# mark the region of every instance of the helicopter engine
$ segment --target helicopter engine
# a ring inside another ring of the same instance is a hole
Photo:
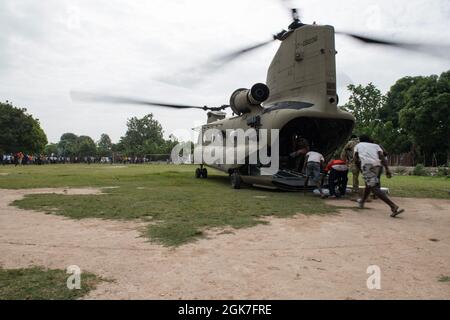
[[[251,112],[254,107],[260,106],[260,104],[267,100],[270,94],[270,91],[267,85],[261,83],[257,83],[250,89],[239,89],[234,92],[231,96],[230,101],[230,106],[235,114],[239,115]]]

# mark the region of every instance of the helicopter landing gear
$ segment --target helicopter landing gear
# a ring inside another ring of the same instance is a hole
[[[238,171],[234,171],[230,176],[231,185],[233,189],[240,189],[241,187],[242,180],[240,175]]]
[[[202,168],[197,168],[195,171],[195,176],[197,179],[202,178],[206,179],[208,176],[208,172],[206,168],[200,167]]]

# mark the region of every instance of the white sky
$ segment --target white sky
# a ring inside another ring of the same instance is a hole
[[[101,133],[108,133],[115,142],[126,132],[126,119],[135,116],[142,116],[150,112],[162,123],[167,137],[171,132],[183,139],[188,138],[181,132],[206,122],[206,113],[198,110],[176,110],[116,105],[77,104],[70,100],[69,90],[81,90],[125,95],[161,101],[212,106],[226,104],[233,90],[242,87],[248,87],[257,82],[265,82],[267,68],[277,48],[277,43],[250,54],[208,76],[199,84],[192,87],[188,76],[176,72],[197,65],[215,56],[266,40],[290,23],[290,16],[279,0],[171,0],[131,0],[0,0],[0,101],[8,100],[19,106],[24,107],[39,119],[51,142],[57,142],[62,133],[69,132],[90,136],[98,141]],[[337,30],[350,31],[396,39],[450,44],[450,0],[346,0],[342,1],[292,0],[291,3],[300,8],[303,21],[307,23],[332,24]],[[438,74],[450,68],[450,60],[434,58],[422,54],[359,44],[353,40],[336,36],[338,84],[341,101],[349,97],[344,87],[350,82],[357,84],[373,82],[385,92],[399,78],[404,76]],[[169,85],[155,80],[169,76],[178,77],[182,86]]]

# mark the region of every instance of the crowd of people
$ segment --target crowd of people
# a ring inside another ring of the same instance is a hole
[[[54,164],[77,163],[100,163],[109,162],[110,160],[104,157],[101,158],[97,157],[68,157],[52,155],[48,156],[44,155],[30,155],[19,152],[15,154],[6,154],[0,155],[0,161],[2,165],[31,165],[35,164],[39,165],[46,164]]]
[[[361,135],[360,137],[352,136],[350,140],[343,149],[339,157],[326,164],[324,156],[314,148],[310,149],[308,144],[302,140],[301,147],[289,155],[292,157],[304,156],[303,166],[300,170],[306,174],[305,187],[311,182],[316,186],[319,191],[322,198],[338,198],[346,196],[349,171],[352,172],[353,180],[352,191],[359,194],[359,175],[361,174],[365,182],[365,187],[361,198],[357,199],[358,206],[362,209],[369,198],[370,194],[386,203],[391,208],[391,217],[395,217],[405,211],[394,203],[381,189],[381,177],[384,169],[386,174],[387,178],[391,178],[392,174],[387,163],[387,153],[383,147],[376,143],[368,135]],[[325,194],[323,187],[325,176],[328,180],[329,194]]]
[[[0,160],[1,164],[5,165],[7,164],[22,165],[33,164],[42,160],[41,156],[36,157],[32,155],[25,154],[21,152],[19,152],[15,154],[0,154]]]
[[[157,160],[166,162],[167,160],[159,155],[159,157],[150,156],[142,157],[137,157],[115,156],[116,157],[108,156],[109,157],[90,156],[80,157],[76,156],[68,157],[51,154],[50,156],[42,155],[30,155],[19,152],[15,154],[0,154],[0,165],[27,165],[62,164],[79,163],[94,164],[111,164],[115,163],[126,164],[142,164],[152,162]],[[166,157],[168,160],[169,156]]]

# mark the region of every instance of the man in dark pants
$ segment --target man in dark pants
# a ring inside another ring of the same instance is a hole
[[[348,179],[348,167],[345,161],[339,159],[337,160],[332,160],[327,166],[324,171],[329,174],[328,179],[330,195],[331,198],[338,198],[342,196],[345,196],[347,187]],[[336,186],[339,192],[340,193],[336,194]]]
[[[400,209],[386,194],[381,191],[380,186],[380,173],[383,167],[385,168],[387,177],[391,179],[392,175],[386,161],[383,150],[378,144],[372,143],[370,137],[363,135],[360,138],[360,143],[355,146],[355,159],[360,169],[365,181],[365,190],[363,198],[358,200],[358,204],[360,208],[364,208],[364,205],[371,192],[388,205],[391,207],[391,217],[395,217],[405,211],[404,209]]]
[[[305,157],[305,163],[302,172],[306,172],[305,188],[309,181],[313,182],[315,186],[317,186],[321,196],[323,199],[327,197],[323,192],[322,188],[321,177],[321,171],[323,167],[324,159],[323,155],[316,151],[309,151]]]

